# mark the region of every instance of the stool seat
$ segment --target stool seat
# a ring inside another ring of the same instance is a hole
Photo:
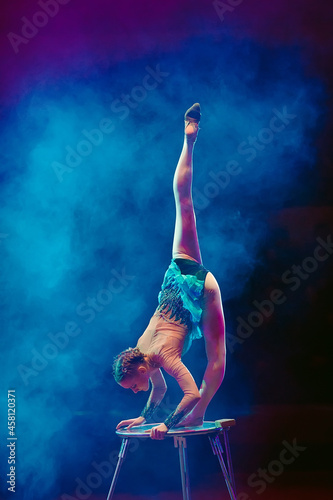
[[[228,432],[230,428],[236,424],[235,419],[221,419],[213,421],[205,421],[201,426],[183,427],[178,427],[170,429],[165,435],[166,439],[172,437],[174,441],[174,445],[179,451],[179,455],[183,500],[190,500],[191,496],[188,470],[187,455],[187,438],[197,435],[207,435],[210,442],[213,453],[218,458],[231,500],[236,500],[236,491],[228,437]],[[122,438],[117,464],[107,498],[107,500],[112,499],[121,466],[125,458],[130,440],[134,438],[140,438],[145,439],[150,438],[150,430],[159,424],[156,423],[152,424],[146,424],[139,426],[135,426],[130,429],[121,429],[116,431],[117,435]],[[224,450],[220,438],[223,434],[224,442]],[[226,456],[227,465],[224,463],[223,454],[227,455]]]
[[[236,423],[234,419],[220,419],[222,420],[210,421],[205,421],[201,426],[183,427],[179,427],[170,429],[165,435],[165,437],[183,436],[200,435],[204,434],[217,433],[220,429],[224,429],[235,425]],[[144,424],[140,426],[135,426],[128,430],[124,429],[117,430],[116,433],[119,436],[123,438],[149,438],[149,431],[160,423],[155,423],[153,424]]]

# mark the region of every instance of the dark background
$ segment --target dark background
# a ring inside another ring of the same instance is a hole
[[[332,7],[329,2],[244,0],[220,2],[203,1],[123,2],[72,0],[32,2],[16,0],[2,7],[1,32],[1,195],[0,246],[2,267],[1,402],[2,454],[0,468],[3,498],[10,498],[4,479],[8,472],[6,442],[7,389],[17,390],[17,499],[32,499],[105,498],[120,440],[113,433],[119,420],[139,415],[148,394],[131,395],[115,384],[110,373],[113,356],[138,340],[156,306],[158,291],[170,258],[174,219],[171,179],[182,145],[184,111],[194,102],[202,103],[201,129],[195,151],[194,203],[204,264],[215,274],[221,286],[226,317],[228,354],[226,378],[205,415],[208,420],[231,417],[238,421],[230,436],[240,500],[257,498],[329,498],[331,397],[330,358],[332,323],[332,140]],[[142,442],[127,460],[118,483],[118,498],[181,498],[176,452],[169,441],[162,443]],[[228,498],[217,464],[203,437],[190,442],[190,467],[194,498]],[[262,491],[248,479],[261,468],[273,471],[282,449],[294,440],[306,449],[274,476],[270,471]],[[206,364],[203,341],[197,341],[184,359],[199,385]],[[169,391],[156,419],[162,420],[179,402],[182,394],[173,380],[168,379]],[[95,470],[105,461],[104,477]]]

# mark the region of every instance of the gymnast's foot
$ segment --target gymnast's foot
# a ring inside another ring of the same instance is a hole
[[[200,103],[195,103],[192,107],[187,110],[184,117],[185,123],[185,135],[187,142],[195,143],[199,128],[199,122],[201,118]]]
[[[203,416],[197,416],[190,414],[187,417],[179,423],[176,427],[185,427],[200,426],[203,424],[204,418]]]

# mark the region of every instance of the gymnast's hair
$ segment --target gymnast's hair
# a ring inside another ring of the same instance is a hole
[[[117,383],[121,382],[125,377],[130,377],[136,375],[138,366],[143,365],[147,365],[150,367],[160,367],[159,363],[155,361],[153,355],[146,355],[142,353],[140,349],[136,347],[137,348],[129,348],[123,351],[114,358],[113,366],[112,369],[113,375]]]

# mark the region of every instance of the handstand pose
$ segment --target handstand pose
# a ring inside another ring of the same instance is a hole
[[[192,198],[192,155],[198,132],[198,124],[201,117],[199,103],[192,106],[185,114],[185,133],[184,144],[174,176],[174,192],[176,207],[176,219],[171,263],[165,275],[158,301],[158,306],[146,330],[139,339],[135,348],[126,349],[114,359],[113,372],[116,381],[124,388],[131,389],[135,392],[148,390],[150,379],[152,388],[148,401],[140,417],[121,421],[116,429],[126,426],[131,427],[143,424],[152,414],[161,401],[167,388],[161,368],[176,379],[185,395],[175,410],[167,418],[165,422],[152,428],[149,435],[154,439],[163,439],[167,431],[181,422],[181,426],[196,426],[202,424],[207,406],[223,381],[225,369],[225,330],[221,296],[218,284],[212,273],[207,271],[202,264]],[[208,362],[199,391],[191,374],[181,360],[181,356],[189,349],[193,339],[202,336],[201,330],[204,336]]]

